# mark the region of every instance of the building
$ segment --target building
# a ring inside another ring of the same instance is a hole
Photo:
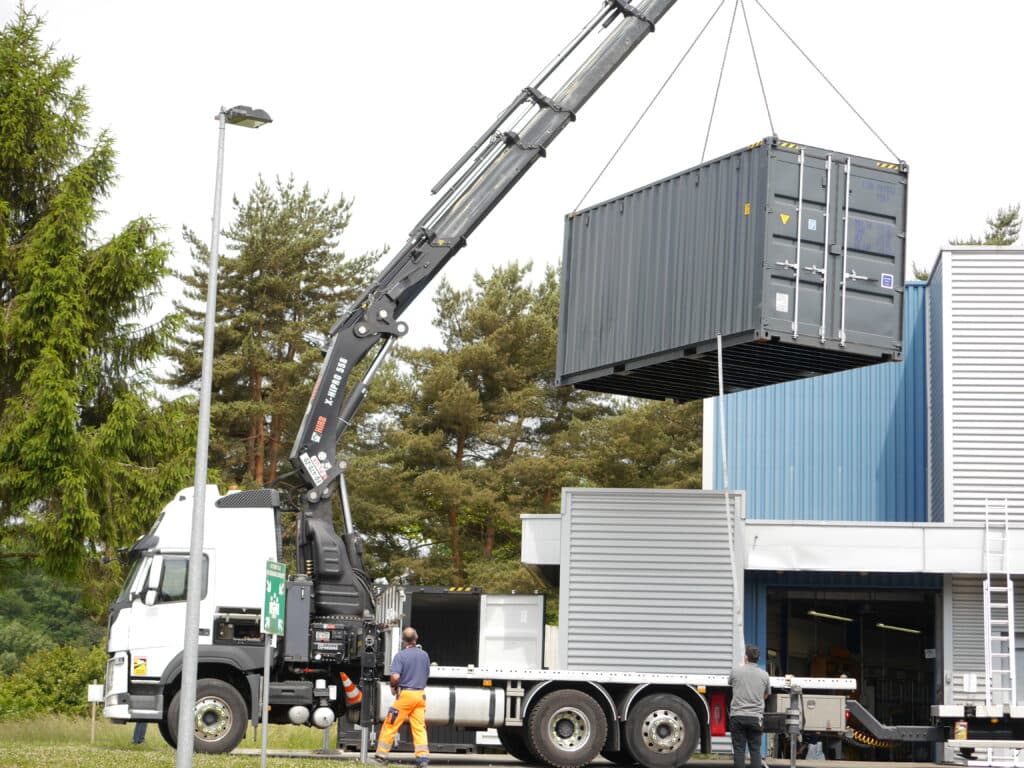
[[[1024,360],[1024,248],[972,247],[945,248],[938,256],[929,281],[905,286],[904,360],[737,393],[705,401],[705,489],[734,494],[740,501],[732,546],[742,603],[736,633],[766,649],[772,673],[855,676],[860,682],[860,698],[884,723],[926,723],[932,705],[951,706],[985,703],[986,657],[982,583],[987,569],[1012,572],[1016,586],[1012,631],[991,629],[1016,656],[1016,669],[1024,668]],[[549,523],[524,521],[524,562],[552,559],[536,542],[553,537]],[[1013,682],[1017,701],[1024,702],[1023,674],[994,676],[996,688]],[[556,560],[565,571],[572,544],[562,541]],[[1008,693],[995,695],[992,700],[1016,703]],[[1013,706],[1013,716],[1024,716],[1024,707]],[[562,636],[575,631],[563,621]],[[701,562],[685,555],[697,571]]]

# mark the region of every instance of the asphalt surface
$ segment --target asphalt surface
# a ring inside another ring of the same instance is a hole
[[[473,753],[467,754],[433,753],[431,757],[431,766],[454,766],[458,768],[512,768],[517,765],[526,768],[546,768],[541,763],[524,763],[506,754]],[[885,768],[938,768],[952,764],[912,762],[896,762],[874,763],[868,761],[796,760],[797,768],[867,768],[871,766],[881,766]],[[359,752],[345,751],[324,752],[268,750],[268,758],[276,757],[299,758],[306,757],[311,760],[359,762]],[[690,766],[708,766],[712,768],[727,768],[731,766],[731,755],[714,755],[707,759],[696,754],[689,762]],[[393,757],[392,764],[397,768],[406,768],[413,765],[413,756],[400,754]],[[787,768],[791,764],[789,759],[767,758],[763,765],[773,768]],[[259,755],[259,749],[235,749],[232,754]],[[606,768],[611,764],[601,758],[592,763],[597,768]]]

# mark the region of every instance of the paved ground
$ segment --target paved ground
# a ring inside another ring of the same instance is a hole
[[[511,768],[518,766],[525,768],[544,768],[538,764],[522,763],[506,754],[452,754],[436,753],[431,756],[431,766],[454,766],[458,768]],[[880,766],[884,768],[935,768],[944,764],[899,762],[872,763],[865,761],[819,761],[797,760],[797,768],[866,768],[870,766]],[[312,760],[347,761],[359,761],[358,752],[335,752],[329,753],[268,750],[268,757],[308,757]],[[709,758],[694,757],[688,764],[695,767],[731,768],[731,759],[724,755],[715,755]],[[393,761],[395,768],[407,768],[413,764],[413,756],[397,755]],[[764,764],[772,768],[788,768],[791,762],[787,759],[767,759]],[[232,754],[259,755],[261,750],[237,749]],[[610,764],[602,759],[595,762],[593,766],[607,768]]]

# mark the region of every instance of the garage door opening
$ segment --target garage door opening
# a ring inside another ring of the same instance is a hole
[[[926,725],[929,721],[930,707],[936,700],[936,597],[933,592],[917,590],[831,590],[769,588],[767,592],[767,663],[770,674],[818,677],[850,676],[859,681],[855,697],[885,724]],[[855,744],[847,744],[848,757],[885,758]],[[887,759],[910,759],[910,747],[897,746],[884,752]]]

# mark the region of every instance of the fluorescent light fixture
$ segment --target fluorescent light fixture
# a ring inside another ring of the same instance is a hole
[[[875,626],[882,629],[901,632],[911,634],[921,634],[921,631],[917,629],[902,627],[879,622]]]
[[[814,610],[808,610],[807,615],[818,618],[821,618],[845,622],[854,622],[853,618],[827,613],[821,612]]]

